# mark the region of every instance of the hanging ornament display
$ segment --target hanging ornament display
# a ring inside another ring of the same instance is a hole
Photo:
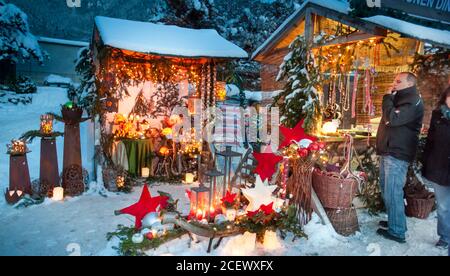
[[[352,118],[356,118],[356,114],[357,98],[358,86],[359,76],[359,72],[356,66],[354,73],[354,77],[352,93]]]

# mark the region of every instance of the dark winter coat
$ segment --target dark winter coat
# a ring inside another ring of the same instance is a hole
[[[423,172],[423,176],[429,180],[443,186],[450,186],[450,120],[444,118],[442,112],[438,110],[433,111],[429,132],[424,152],[423,161],[424,165]]]
[[[382,110],[382,117],[377,135],[377,153],[380,155],[388,155],[404,161],[411,162],[414,160],[418,146],[420,130],[421,130],[424,113],[424,107],[423,102],[417,91],[415,86],[399,91],[394,95],[385,95],[383,99]]]

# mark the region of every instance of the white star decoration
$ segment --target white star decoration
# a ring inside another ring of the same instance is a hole
[[[268,186],[268,179],[263,183],[260,177],[261,176],[257,176],[255,186],[255,188],[251,189],[242,189],[242,192],[249,201],[250,202],[246,210],[248,212],[256,211],[263,205],[268,205],[274,201],[272,194],[277,187],[276,185]]]

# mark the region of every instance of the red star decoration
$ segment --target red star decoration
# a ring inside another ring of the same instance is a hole
[[[123,214],[128,214],[135,217],[135,228],[139,230],[142,226],[142,219],[148,214],[152,212],[156,212],[159,205],[163,206],[167,205],[168,197],[162,196],[152,197],[146,185],[144,185],[140,198],[138,202],[119,211]]]
[[[317,141],[317,138],[309,135],[305,133],[305,131],[303,127],[304,120],[302,120],[292,129],[282,126],[280,126],[280,132],[283,134],[284,138],[283,142],[280,144],[279,149],[281,149],[288,146],[292,144],[293,141],[298,142],[304,139],[308,139],[312,141]]]
[[[262,181],[264,181],[272,177],[276,170],[276,166],[279,162],[283,160],[283,157],[275,155],[276,154],[270,153],[253,153],[253,155],[258,162],[257,166],[254,172],[260,176]]]
[[[273,201],[271,204],[267,205],[261,205],[260,210],[266,215],[270,215],[274,212],[273,207],[273,203],[274,205]]]
[[[235,201],[237,194],[231,194],[230,191],[227,191],[226,196],[221,199],[222,203],[226,203],[233,204]]]
[[[272,214],[273,212],[274,214],[273,205],[274,203],[272,202],[271,204],[267,205],[261,205],[259,209],[255,211],[252,212],[252,211],[247,212],[247,216],[250,218],[252,218],[259,213],[262,212],[267,216]]]

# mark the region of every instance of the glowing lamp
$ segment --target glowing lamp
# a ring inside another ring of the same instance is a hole
[[[336,123],[334,122],[325,122],[322,128],[322,133],[325,134],[333,134],[337,133],[337,129],[338,127]]]
[[[53,130],[53,123],[54,117],[51,115],[46,114],[41,116],[40,129],[40,133],[44,135],[51,135]]]
[[[210,189],[204,186],[198,186],[200,187],[193,188],[191,189],[190,204],[190,217],[194,218],[199,221],[201,221],[206,218],[209,218],[210,214],[210,210],[209,199]]]
[[[118,189],[121,189],[125,187],[125,177],[123,176],[117,176],[116,181],[116,185]]]
[[[143,169],[142,167],[141,174],[143,178],[149,178],[150,176],[150,169],[146,167],[144,167]]]
[[[173,132],[171,128],[164,128],[161,133],[163,134],[161,135],[167,136],[172,135]]]
[[[57,201],[62,201],[64,198],[64,189],[61,187],[55,187],[53,190],[53,195],[52,200]]]
[[[169,154],[170,152],[168,148],[164,146],[160,148],[159,153],[164,156],[170,155]]]
[[[8,154],[15,156],[20,155],[22,155],[26,154],[28,150],[26,144],[24,140],[13,140],[12,139],[11,144],[7,145],[8,150]]]
[[[218,101],[224,101],[226,100],[227,92],[226,87],[226,83],[224,82],[216,82],[215,89],[216,93],[216,97]]]
[[[185,183],[188,184],[192,184],[194,181],[194,174],[190,173],[186,173],[185,178]]]

